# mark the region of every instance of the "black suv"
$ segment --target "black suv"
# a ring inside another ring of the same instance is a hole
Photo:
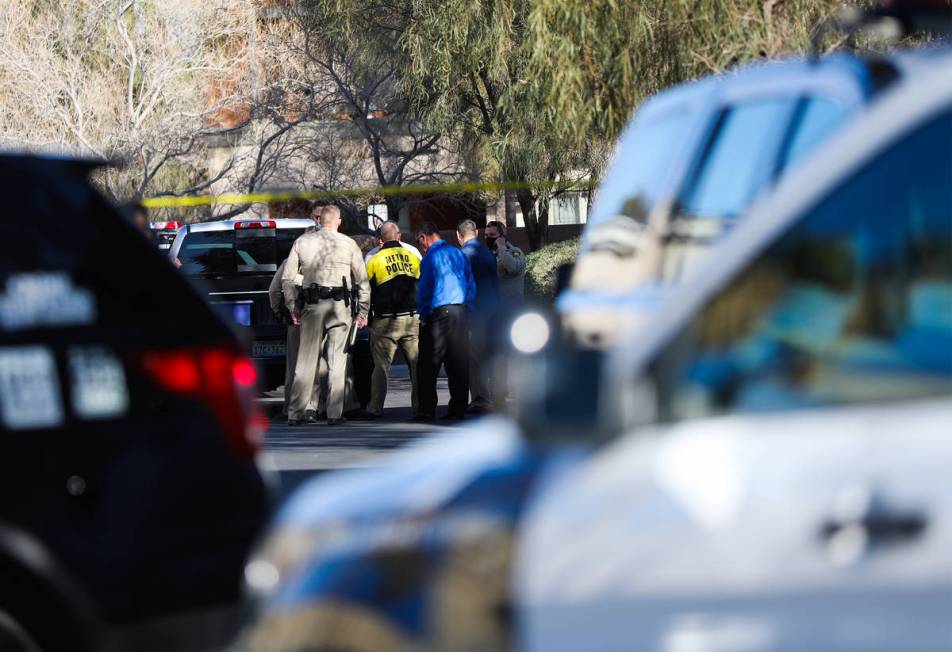
[[[236,334],[162,254],[93,189],[86,177],[96,164],[69,160],[0,155],[0,183],[12,205],[0,225],[0,502],[0,649],[191,649],[214,644],[205,637],[213,633],[224,639],[239,610],[244,558],[269,513],[268,493],[254,460],[263,425],[254,408],[257,375]]]
[[[209,302],[234,323],[251,343],[251,356],[261,373],[264,387],[270,389],[282,384],[285,376],[286,325],[281,323],[270,307],[268,289],[278,266],[288,256],[293,242],[315,223],[307,218],[280,218],[276,219],[234,219],[190,224],[180,229],[168,255],[181,261],[181,270],[197,281],[207,294]]]

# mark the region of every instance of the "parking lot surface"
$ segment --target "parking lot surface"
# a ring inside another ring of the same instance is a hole
[[[411,422],[411,385],[408,377],[391,377],[383,417],[373,421],[351,421],[339,426],[328,426],[322,423],[307,426],[289,427],[285,418],[272,414],[270,427],[266,435],[264,465],[280,474],[282,494],[286,495],[313,474],[335,469],[374,466],[386,464],[387,452],[447,426],[438,421],[427,423]],[[449,396],[445,377],[438,380],[438,393],[441,405],[445,405]],[[394,376],[400,376],[398,369]]]

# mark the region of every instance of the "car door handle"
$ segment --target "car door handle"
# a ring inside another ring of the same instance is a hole
[[[861,515],[857,518],[838,518],[828,519],[821,528],[821,535],[824,540],[829,540],[848,529],[853,528],[862,529],[870,543],[895,543],[916,538],[921,535],[927,525],[927,519],[923,513],[916,511],[906,511],[883,508],[878,508]]]

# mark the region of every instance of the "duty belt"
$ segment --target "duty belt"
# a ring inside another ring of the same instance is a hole
[[[313,284],[303,290],[306,304],[314,304],[324,300],[344,301],[349,304],[349,297],[350,293],[347,287],[329,287]]]

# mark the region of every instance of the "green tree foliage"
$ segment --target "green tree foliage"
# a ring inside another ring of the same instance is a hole
[[[576,259],[579,245],[579,238],[553,243],[531,253],[527,257],[526,276],[526,295],[549,302],[554,301],[558,269],[563,265],[574,263]]]
[[[570,187],[580,178],[598,179],[614,140],[637,104],[647,96],[671,84],[762,57],[806,50],[811,28],[841,5],[836,0],[493,0],[311,0],[333,19],[325,27],[331,35],[367,42],[367,46],[398,43],[405,57],[399,74],[401,89],[434,129],[462,138],[478,156],[483,178],[524,183],[561,182]],[[518,193],[533,248],[545,242],[548,201],[564,187]]]
[[[807,51],[811,29],[843,5],[835,0],[600,0],[532,0],[528,15],[525,47],[528,51],[527,77],[531,82],[537,114],[556,137],[579,145],[581,138],[614,139],[629,117],[632,108],[644,98],[672,84],[760,58]]]

